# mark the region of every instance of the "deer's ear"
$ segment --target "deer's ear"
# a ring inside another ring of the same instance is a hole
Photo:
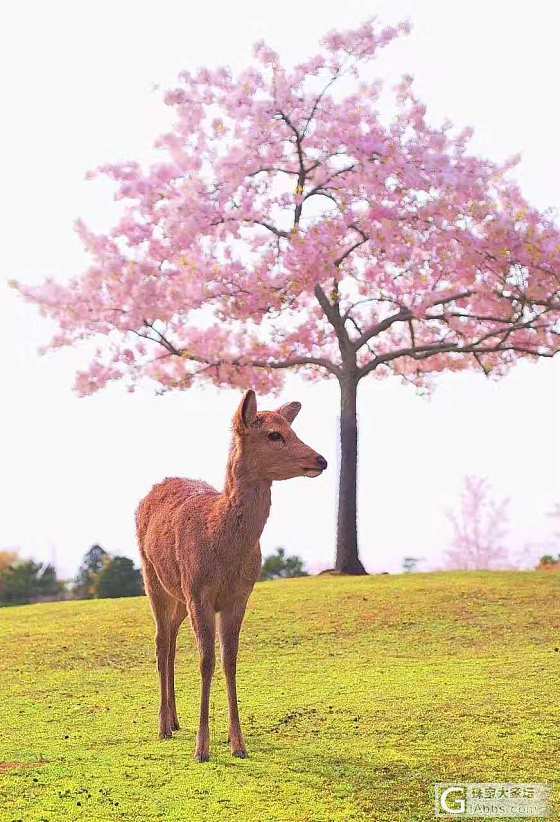
[[[257,414],[257,404],[255,392],[252,390],[247,390],[236,412],[234,419],[234,427],[236,431],[240,432],[246,429],[255,421]]]
[[[283,405],[277,409],[277,413],[283,417],[291,424],[299,413],[301,409],[301,403],[296,401],[290,402]]]

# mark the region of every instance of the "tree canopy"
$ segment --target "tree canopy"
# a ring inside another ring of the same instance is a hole
[[[409,26],[382,28],[373,20],[352,31],[329,33],[317,54],[289,69],[265,43],[256,44],[254,63],[235,77],[227,67],[184,71],[165,99],[178,115],[173,130],[157,140],[163,159],[145,170],[135,160],[99,168],[117,182],[116,197],[125,203],[122,217],[107,235],[95,235],[79,222],[78,230],[93,259],[90,269],[65,286],[52,280],[37,288],[19,287],[60,324],[51,346],[72,345],[87,338],[106,339],[75,383],[83,395],[124,376],[130,385],[145,374],[167,387],[187,388],[196,379],[269,391],[279,387],[284,367],[300,368],[309,376],[341,376],[351,365],[359,376],[397,374],[418,384],[428,373],[477,367],[500,375],[519,357],[550,356],[558,350],[560,235],[551,217],[530,206],[508,174],[517,159],[499,165],[468,152],[470,128],[456,133],[451,124],[429,125],[424,104],[415,96],[411,76],[404,76],[393,91],[394,117],[380,115],[382,84],[371,76],[369,65],[378,52]]]
[[[134,566],[133,560],[123,556],[115,556],[108,560],[99,574],[96,585],[96,596],[101,598],[110,597],[117,597],[138,596],[144,593],[141,571]]]

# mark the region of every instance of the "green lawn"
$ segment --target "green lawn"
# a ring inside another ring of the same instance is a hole
[[[257,584],[242,635],[239,671],[240,700],[249,760],[231,758],[227,744],[226,705],[222,672],[217,672],[212,700],[212,762],[199,765],[192,759],[198,704],[198,670],[190,628],[181,629],[178,652],[178,706],[182,729],[171,742],[157,740],[157,686],[153,656],[153,623],[146,598],[39,605],[0,609],[0,678],[2,714],[0,745],[0,812],[2,820],[126,820],[282,822],[377,820],[404,822],[433,819],[432,784],[439,781],[500,781],[555,782],[560,768],[560,574],[530,573],[419,574],[357,578],[322,577]]]

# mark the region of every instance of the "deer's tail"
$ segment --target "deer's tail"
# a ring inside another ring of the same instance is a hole
[[[136,510],[135,516],[137,540],[140,554],[142,559],[142,563],[145,564],[146,559],[146,555],[144,547],[145,536],[148,529],[150,517],[150,507],[147,497],[141,501]]]

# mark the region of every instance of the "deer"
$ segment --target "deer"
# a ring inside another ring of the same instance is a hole
[[[255,391],[247,390],[233,417],[232,436],[223,492],[202,481],[180,478],[167,478],[155,486],[139,504],[136,515],[137,534],[146,592],[149,598],[156,628],[155,645],[160,689],[159,738],[170,739],[179,728],[175,696],[175,656],[178,631],[188,613],[198,649],[201,684],[199,724],[194,757],[199,762],[207,762],[210,756],[209,703],[212,679],[215,668],[215,636],[217,623],[228,701],[230,751],[233,756],[243,758],[248,756],[239,718],[236,675],[239,638],[248,600],[261,571],[260,538],[270,512],[272,482],[299,477],[319,477],[327,467],[326,459],[300,440],[291,427],[301,408],[301,402],[290,402],[272,411],[258,411]]]

